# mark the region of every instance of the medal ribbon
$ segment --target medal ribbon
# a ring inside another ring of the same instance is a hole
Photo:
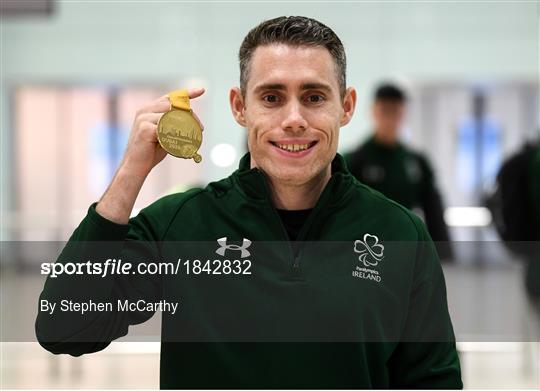
[[[168,94],[172,107],[183,110],[187,111],[191,111],[188,92],[186,89],[182,89],[178,90],[174,90]]]

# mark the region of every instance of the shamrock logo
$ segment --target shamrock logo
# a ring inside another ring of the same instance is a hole
[[[377,236],[365,233],[363,240],[356,240],[354,243],[354,251],[359,254],[359,260],[366,266],[376,266],[384,257],[383,253],[384,251],[384,245],[380,244]]]

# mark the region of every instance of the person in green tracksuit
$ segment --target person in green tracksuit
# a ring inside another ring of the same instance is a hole
[[[170,106],[166,95],[138,111],[122,164],[100,201],[91,205],[56,262],[64,264],[80,259],[93,265],[93,255],[125,260],[144,266],[151,260],[182,258],[181,270],[170,274],[128,273],[102,276],[48,275],[39,303],[56,303],[66,298],[81,302],[181,302],[178,312],[162,311],[160,388],[463,388],[453,329],[448,310],[444,277],[432,240],[420,219],[403,207],[355,180],[337,150],[339,128],[349,122],[355,110],[356,91],[345,83],[346,58],[343,46],[334,31],[314,19],[295,16],[270,19],[250,30],[240,48],[240,87],[231,88],[229,105],[237,122],[247,129],[249,150],[231,176],[192,190],[163,197],[129,218],[138,192],[152,168],[165,157],[155,135],[157,121]],[[82,316],[75,312],[51,313],[39,309],[35,327],[38,340],[48,351],[76,356],[104,349],[112,341],[127,334],[129,326],[146,321],[155,313],[139,307],[136,311],[91,311]],[[192,100],[205,92],[201,89],[189,90]]]
[[[411,149],[399,141],[399,130],[404,118],[407,97],[403,90],[395,85],[388,83],[382,83],[375,91],[372,109],[375,131],[368,139],[354,150],[344,155],[350,171],[360,181],[382,193],[389,198],[414,211],[420,211],[423,215],[431,237],[436,241],[439,254],[443,260],[451,260],[453,256],[448,230],[443,217],[444,208],[440,194],[437,188],[433,170],[427,158],[422,154]]]

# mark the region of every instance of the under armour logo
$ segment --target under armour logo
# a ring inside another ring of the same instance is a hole
[[[366,233],[363,238],[363,241],[357,239],[354,243],[354,251],[359,254],[359,260],[366,266],[376,266],[384,257],[383,253],[384,251],[384,245],[379,244],[379,240],[377,236],[368,234]]]
[[[238,245],[232,244],[227,245],[227,237],[223,237],[216,240],[220,247],[215,251],[218,255],[225,256],[225,250],[234,250],[241,251],[241,258],[250,257],[250,252],[246,249],[251,245],[251,241],[245,238],[243,240],[242,246]]]

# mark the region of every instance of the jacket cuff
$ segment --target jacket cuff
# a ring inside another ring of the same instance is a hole
[[[87,218],[91,223],[99,232],[98,236],[102,236],[104,240],[124,240],[128,233],[130,228],[130,224],[119,224],[107,219],[99,214],[96,210],[97,201],[95,202],[88,207]]]

